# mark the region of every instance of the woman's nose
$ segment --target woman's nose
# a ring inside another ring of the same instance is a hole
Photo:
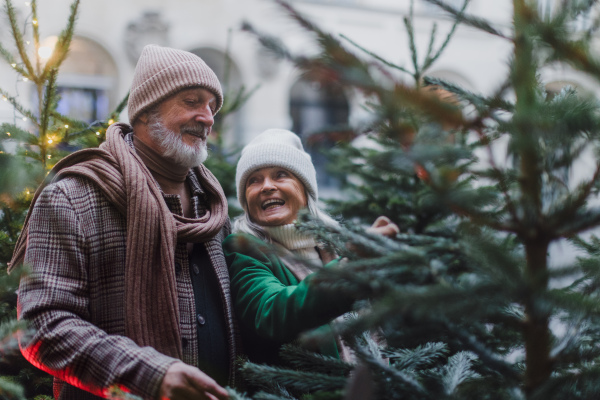
[[[262,192],[264,192],[273,191],[277,189],[274,183],[271,179],[267,178],[263,181]]]

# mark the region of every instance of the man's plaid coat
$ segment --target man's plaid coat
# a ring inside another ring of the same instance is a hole
[[[126,220],[91,181],[78,177],[68,177],[45,188],[31,212],[28,243],[25,261],[32,269],[32,277],[23,279],[19,288],[18,317],[31,322],[36,331],[32,341],[22,344],[22,352],[33,364],[55,376],[55,398],[80,400],[98,398],[88,392],[104,397],[109,386],[118,386],[144,398],[156,398],[165,372],[176,360],[164,355],[149,347],[140,347],[125,335],[124,304],[126,240]],[[180,324],[184,362],[197,366],[199,350],[196,335],[196,318],[193,291],[185,243],[178,243],[175,260]],[[228,222],[218,235],[205,244],[220,285],[228,336],[230,364],[230,374],[233,374],[238,342],[231,305],[228,273],[221,245],[222,240],[229,234],[230,227]],[[192,188],[194,209],[197,216],[202,215],[204,194],[195,176],[190,173],[188,180]],[[172,212],[182,214],[181,204],[178,196],[165,194],[164,198]]]

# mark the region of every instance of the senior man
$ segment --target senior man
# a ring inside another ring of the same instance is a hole
[[[150,45],[144,48],[135,70],[128,106],[130,125],[118,123],[108,127],[106,141],[99,148],[79,151],[59,162],[37,192],[13,257],[11,268],[23,261],[32,268],[32,276],[22,279],[19,289],[18,318],[29,321],[36,331],[32,340],[21,340],[21,350],[29,362],[55,376],[54,395],[61,399],[90,399],[107,396],[110,388],[117,387],[146,399],[223,399],[228,396],[223,386],[233,381],[237,337],[231,305],[228,272],[220,243],[230,232],[226,198],[217,180],[202,164],[207,155],[206,141],[216,114],[223,103],[222,89],[214,72],[197,55],[174,49]]]

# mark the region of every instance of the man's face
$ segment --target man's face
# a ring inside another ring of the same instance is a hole
[[[156,108],[148,112],[148,133],[152,140],[165,157],[182,166],[190,168],[201,164],[207,157],[206,142],[214,122],[213,113],[217,105],[217,100],[211,92],[202,88],[191,88],[183,90],[161,102]]]

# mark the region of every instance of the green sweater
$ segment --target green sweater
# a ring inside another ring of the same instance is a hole
[[[334,318],[350,310],[354,299],[347,296],[335,295],[311,285],[314,273],[299,282],[274,252],[262,241],[254,236],[243,234],[231,234],[222,243],[230,274],[232,297],[235,310],[239,322],[245,352],[251,361],[259,363],[282,364],[277,354],[281,345],[293,341],[301,332],[316,328],[330,330],[328,323]],[[329,341],[317,345],[315,350],[330,356],[339,357],[334,337]],[[339,262],[335,260],[326,265],[325,268],[335,267]]]

